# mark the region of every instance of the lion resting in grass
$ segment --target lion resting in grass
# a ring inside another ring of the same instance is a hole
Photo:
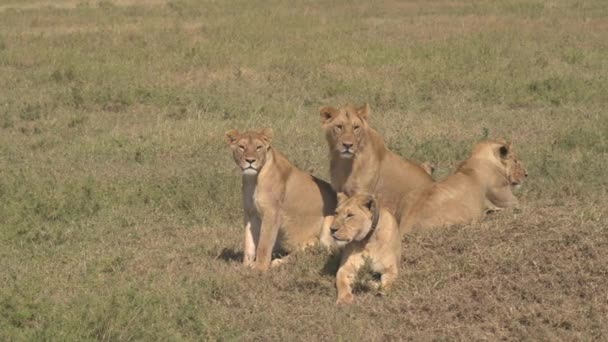
[[[528,174],[525,168],[513,150],[511,144],[501,141],[487,141],[477,144],[474,148],[469,158],[460,164],[455,173],[440,181],[432,184],[426,188],[417,190],[409,194],[403,203],[400,221],[400,232],[405,233],[417,228],[468,223],[482,218],[485,212],[517,206],[519,200],[512,194],[513,189],[520,186]]]
[[[433,183],[430,167],[424,168],[399,156],[388,149],[379,133],[369,126],[367,120],[370,113],[369,105],[365,105],[359,108],[349,105],[339,108],[328,106],[320,108],[321,123],[326,135],[330,151],[330,170],[332,187],[337,192],[343,192],[350,196],[359,193],[369,193],[375,196],[381,206],[386,208],[394,215],[402,198],[408,193],[413,190]]]
[[[244,212],[245,232],[244,264],[257,270],[266,271],[271,265],[272,252],[281,251],[290,252],[314,244],[320,240],[322,245],[329,247],[334,244],[329,232],[329,228],[336,204],[336,195],[329,184],[296,168],[278,151],[271,146],[272,130],[267,128],[259,131],[249,131],[241,133],[237,130],[231,130],[224,135],[231,149],[235,161],[242,171],[242,195]],[[282,259],[272,261],[273,265],[280,264]]]
[[[360,267],[364,265],[368,258],[371,262],[371,270],[381,274],[381,286],[383,291],[388,290],[397,276],[401,253],[401,241],[397,223],[392,214],[384,208],[379,207],[377,200],[371,195],[358,194],[348,198],[343,193],[338,194],[339,203],[331,229],[332,235],[339,245],[345,245],[342,253],[340,265],[336,278],[336,283],[338,295],[336,304],[347,304],[353,302],[352,284]]]

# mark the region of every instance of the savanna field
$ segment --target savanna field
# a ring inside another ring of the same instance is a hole
[[[608,5],[604,0],[424,1],[256,1],[134,0],[90,1],[50,0],[0,0],[0,341],[137,341],[260,340],[267,341],[502,340],[588,341],[608,339]],[[383,298],[361,283],[354,306],[335,307],[335,258],[320,248],[296,255],[294,261],[263,275],[241,267],[243,234],[240,187],[241,177],[222,135],[230,129],[273,127],[273,144],[297,166],[327,180],[329,164],[327,147],[319,121],[319,106],[370,103],[370,121],[393,151],[411,160],[436,164],[436,180],[450,173],[479,140],[503,137],[511,141],[531,175],[517,193],[521,207],[494,213],[480,223],[415,232],[404,239],[400,274],[393,291]]]

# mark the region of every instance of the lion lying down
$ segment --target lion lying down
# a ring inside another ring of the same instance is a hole
[[[522,184],[528,173],[514,152],[511,145],[502,140],[498,141],[487,141],[477,144],[474,148],[469,158],[460,164],[455,173],[441,181],[434,183],[427,187],[413,191],[403,201],[400,220],[400,232],[405,233],[417,228],[468,223],[482,218],[486,212],[511,207],[518,205],[518,199],[513,195],[512,190]]]
[[[339,202],[334,221],[331,227],[332,235],[339,245],[345,245],[341,258],[340,266],[336,278],[336,283],[338,295],[337,304],[345,304],[352,303],[354,299],[352,292],[352,284],[360,267],[364,265],[366,259],[370,258],[372,271],[381,273],[381,285],[383,290],[388,290],[397,276],[401,252],[401,240],[399,235],[398,226],[392,214],[384,208],[379,208],[377,199],[371,195],[358,194],[348,198],[343,193],[338,194]]]
[[[236,163],[242,169],[242,193],[245,227],[245,235],[244,264],[265,272],[271,265],[272,251],[293,251],[314,244],[319,240],[323,246],[330,247],[334,244],[329,232],[329,227],[336,204],[336,195],[329,184],[296,168],[278,151],[271,146],[272,130],[267,128],[259,131],[249,131],[241,133],[236,130],[229,131],[225,135]],[[281,264],[281,259],[272,260],[272,265]]]

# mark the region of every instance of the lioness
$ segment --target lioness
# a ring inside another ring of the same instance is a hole
[[[528,175],[527,171],[514,152],[510,143],[499,141],[487,141],[477,144],[468,158],[459,165],[455,173],[440,181],[424,189],[419,189],[409,194],[401,209],[400,230],[404,234],[417,227],[423,228],[434,226],[466,223],[480,219],[488,211],[512,207],[518,205],[518,199],[512,194],[512,189],[519,186]]]
[[[336,304],[345,304],[352,303],[354,299],[351,286],[357,274],[359,268],[365,263],[366,259],[371,259],[371,265],[372,271],[381,273],[381,282],[382,290],[388,290],[397,276],[401,252],[400,236],[397,223],[392,214],[387,210],[378,206],[377,202],[373,195],[358,194],[348,198],[344,194],[338,193],[339,202],[334,221],[331,227],[332,235],[339,245],[345,245],[336,279],[336,283],[338,295]]]
[[[332,187],[337,192],[344,192],[349,196],[358,193],[367,193],[375,195],[381,206],[386,208],[394,215],[403,196],[412,190],[432,183],[433,179],[427,171],[414,163],[403,159],[388,149],[379,133],[369,126],[367,120],[370,114],[370,107],[366,104],[359,108],[349,105],[339,108],[328,106],[320,108],[321,122],[329,145],[330,155],[330,170]]]
[[[235,161],[242,171],[242,194],[245,228],[244,264],[258,270],[265,271],[270,267],[272,252],[280,250],[289,252],[313,244],[320,239],[322,245],[329,247],[334,243],[329,232],[329,227],[336,204],[336,195],[329,184],[296,168],[278,151],[271,147],[272,129],[266,128],[259,131],[249,131],[241,133],[237,130],[231,130],[224,135],[231,149]],[[281,259],[273,260],[273,265],[279,264]]]

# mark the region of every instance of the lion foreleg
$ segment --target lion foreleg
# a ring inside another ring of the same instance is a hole
[[[354,282],[358,271],[365,261],[360,253],[349,251],[347,246],[347,249],[343,252],[341,265],[337,273],[336,277],[337,299],[336,304],[351,304],[354,300],[354,296],[352,292],[352,285]]]
[[[398,267],[395,265],[390,265],[384,272],[381,276],[381,294],[385,294],[388,290],[389,291],[393,284],[397,278],[398,272]]]
[[[495,210],[498,208],[503,208],[517,207],[519,204],[519,202],[512,192],[509,186],[507,186],[494,190],[492,192],[489,196],[490,203],[496,207],[492,208],[487,209]]]
[[[255,217],[247,217],[245,221],[245,240],[244,251],[243,264],[246,266],[250,266],[254,262],[256,254],[257,241],[259,240],[260,230],[260,222],[259,218]]]
[[[265,213],[262,219],[258,244],[257,245],[256,259],[252,265],[253,268],[260,271],[266,271],[270,266],[272,256],[272,252],[277,239],[280,224],[278,214],[274,211]]]
[[[354,296],[352,292],[352,284],[355,278],[356,274],[356,269],[351,265],[343,265],[338,271],[336,276],[337,298],[336,304],[351,304],[354,300]]]

